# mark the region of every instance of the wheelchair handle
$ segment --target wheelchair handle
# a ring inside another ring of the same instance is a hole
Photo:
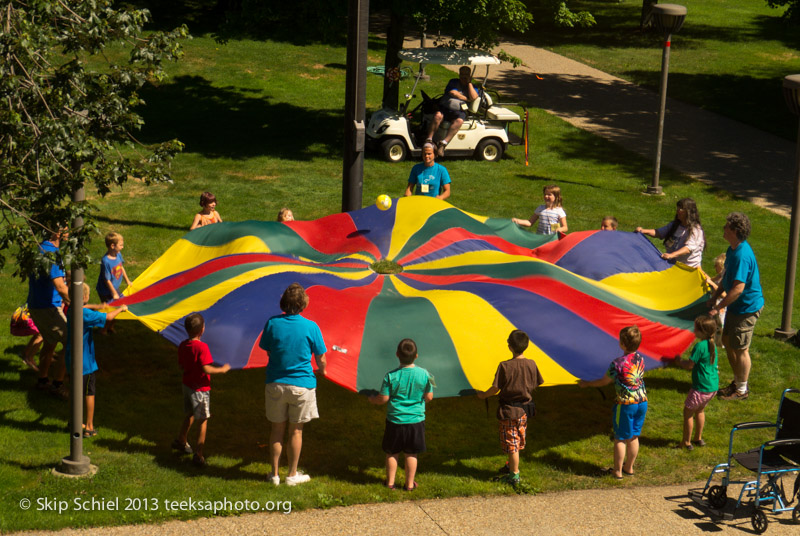
[[[800,444],[800,439],[781,439],[777,440],[774,440],[764,443],[764,446],[782,446],[795,445]]]
[[[753,422],[747,422],[741,423],[734,425],[733,430],[745,429],[749,429],[770,427],[774,427],[778,426],[774,423],[772,423],[765,421],[757,421]]]

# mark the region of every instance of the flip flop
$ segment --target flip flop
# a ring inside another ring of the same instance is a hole
[[[704,440],[700,439],[701,440],[692,441],[693,444],[699,447],[703,447],[706,446],[706,442]]]
[[[97,433],[96,429],[85,429],[83,433],[83,438],[88,438],[93,437],[97,435]]]
[[[614,473],[614,469],[610,467],[609,467],[602,470],[602,474],[605,475],[611,476],[615,479],[618,480],[622,480],[624,476],[616,476]]]
[[[634,476],[635,473],[633,472],[628,472],[623,469],[622,472],[624,476]]]
[[[403,487],[404,491],[413,491],[418,488],[418,484],[414,480],[412,487]]]
[[[393,490],[397,489],[397,488],[396,484],[388,485],[387,481],[385,480],[384,479],[383,485],[387,488],[391,490]]]

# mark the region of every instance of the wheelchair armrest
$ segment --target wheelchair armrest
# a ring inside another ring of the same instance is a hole
[[[735,424],[733,428],[734,432],[735,430],[756,429],[761,428],[776,427],[776,424],[765,421],[755,421],[753,422],[747,422]]]
[[[777,440],[773,440],[763,444],[764,447],[781,446],[800,445],[800,439],[781,439]]]

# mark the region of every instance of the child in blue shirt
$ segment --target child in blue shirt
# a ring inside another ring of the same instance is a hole
[[[122,280],[125,280],[127,287],[130,287],[131,283],[123,266],[124,261],[121,252],[124,246],[124,239],[119,233],[113,232],[109,232],[105,237],[105,243],[107,247],[107,253],[101,258],[101,268],[96,286],[98,296],[102,303],[107,303],[120,297],[120,289]],[[109,331],[113,333],[113,321],[109,320],[102,332]]]
[[[120,312],[127,310],[127,306],[124,305],[108,313],[103,313],[93,309],[99,306],[88,305],[90,294],[90,287],[84,283],[83,288],[83,370],[82,387],[85,397],[86,420],[83,434],[85,438],[96,436],[97,432],[94,426],[93,419],[95,407],[95,396],[96,372],[98,368],[95,356],[95,350],[92,329],[96,327],[103,328],[107,321],[113,320]],[[71,368],[72,345],[71,314],[68,314],[67,327],[66,360],[67,370]],[[75,386],[79,385],[76,381]]]
[[[417,484],[414,479],[417,471],[417,456],[426,450],[425,437],[425,404],[433,399],[434,382],[427,370],[413,365],[417,357],[417,347],[413,339],[403,339],[398,346],[396,354],[401,366],[385,375],[379,394],[369,397],[370,403],[378,405],[388,403],[386,422],[382,446],[386,456],[386,486],[391,489],[395,489],[395,479],[399,455],[402,450],[405,456],[405,491],[416,490]]]

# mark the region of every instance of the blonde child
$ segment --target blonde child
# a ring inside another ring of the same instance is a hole
[[[405,491],[412,491],[418,487],[415,478],[417,470],[418,454],[426,451],[425,434],[425,404],[433,399],[433,380],[428,371],[413,364],[417,357],[417,347],[413,339],[402,339],[398,345],[396,355],[401,366],[385,375],[379,394],[369,397],[369,402],[376,405],[389,404],[387,412],[382,448],[386,454],[386,476],[385,485],[391,489],[396,489],[395,480],[400,452],[404,452],[405,462]]]
[[[726,253],[722,253],[714,259],[715,277],[706,277],[706,281],[713,291],[716,291],[723,277],[726,257]],[[726,312],[726,308],[719,309],[719,314],[714,317],[716,320],[717,328],[714,341],[717,347],[724,347],[722,340],[722,328],[724,323]],[[722,292],[715,304],[716,305],[720,303],[725,297],[726,293]]]
[[[191,230],[207,225],[222,222],[221,216],[219,214],[215,209],[217,202],[216,196],[209,192],[204,192],[201,194],[200,201],[201,211],[196,214],[190,229]]]
[[[282,207],[279,211],[277,218],[278,223],[279,222],[295,221],[292,210],[286,207]]]
[[[529,220],[514,218],[511,220],[516,224],[523,227],[531,227],[538,222],[536,233],[548,235],[555,234],[558,232],[566,233],[568,229],[566,218],[566,214],[562,207],[561,189],[555,185],[548,185],[543,188],[544,204],[538,206],[533,215]]]
[[[683,416],[683,435],[682,442],[675,448],[682,448],[688,450],[693,450],[693,444],[701,447],[705,445],[702,435],[705,422],[704,408],[715,395],[719,388],[719,379],[717,361],[717,352],[714,340],[714,336],[717,330],[716,320],[708,315],[701,315],[694,320],[694,333],[698,341],[693,348],[689,360],[682,360],[680,356],[676,357],[674,364],[681,368],[692,371],[692,386],[685,400]],[[690,441],[694,429],[694,438]]]
[[[601,224],[601,230],[608,231],[616,231],[618,226],[618,220],[613,216],[607,216],[602,219]]]
[[[105,243],[107,247],[107,252],[101,260],[101,268],[96,286],[97,293],[100,300],[104,304],[117,299],[120,297],[120,289],[123,278],[129,288],[131,284],[123,265],[124,261],[121,252],[124,247],[124,239],[119,233],[113,232],[109,232],[105,237]],[[108,332],[114,333],[114,322],[111,318],[101,330],[102,335]]]

